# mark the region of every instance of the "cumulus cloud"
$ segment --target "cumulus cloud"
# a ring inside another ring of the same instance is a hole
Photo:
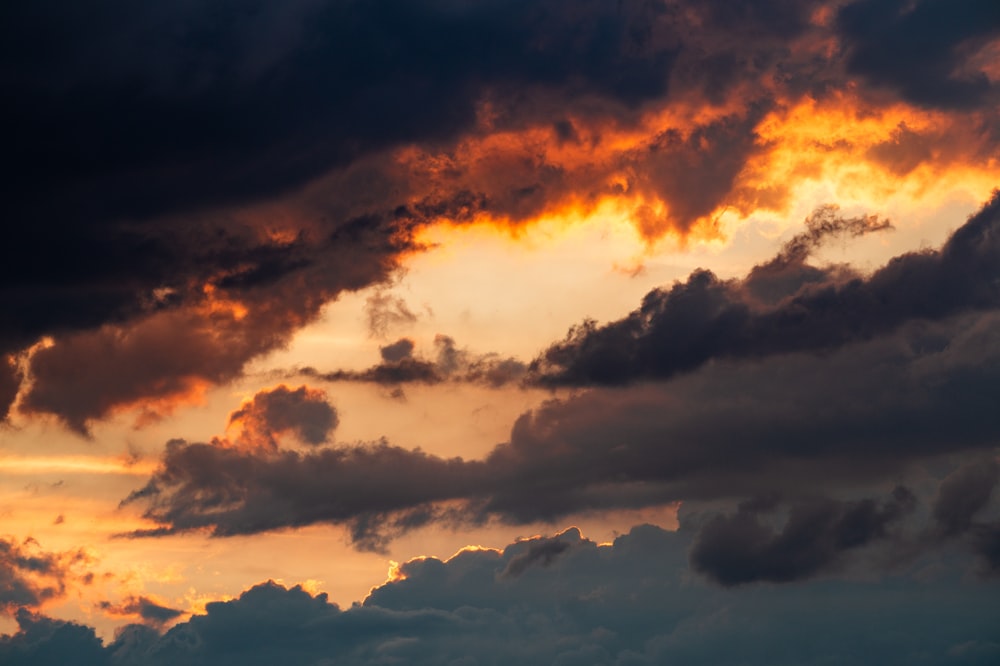
[[[329,403],[325,392],[304,386],[293,389],[283,385],[274,388],[260,391],[238,409],[230,414],[227,429],[235,443],[240,446],[270,450],[278,449],[278,440],[282,435],[291,434],[304,444],[316,447],[326,442],[339,421],[336,411]]]
[[[9,411],[17,396],[23,378],[21,370],[12,356],[4,359],[0,360],[0,424],[7,419]]]
[[[205,610],[160,635],[142,626],[126,627],[103,649],[86,627],[23,614],[18,633],[0,638],[0,656],[6,664],[36,663],[42,654],[65,655],[72,649],[95,664],[266,664],[289,661],[301,664],[365,664],[395,661],[416,664],[464,663],[653,664],[682,662],[694,664],[863,663],[880,654],[888,664],[924,662],[988,665],[1000,651],[995,639],[996,584],[964,580],[956,562],[945,562],[931,578],[916,570],[905,573],[906,586],[897,579],[838,580],[835,590],[825,580],[786,586],[762,584],[730,590],[691,576],[686,560],[693,536],[640,525],[608,544],[598,545],[572,528],[556,536],[522,539],[501,549],[464,550],[449,559],[419,558],[401,564],[393,579],[374,589],[363,603],[341,610],[325,596],[268,582],[253,587],[231,601],[208,603]],[[558,556],[525,568],[518,576],[503,575],[515,562],[536,559],[531,553],[551,552],[555,543],[565,544]],[[885,612],[886,597],[894,599],[893,612]]]

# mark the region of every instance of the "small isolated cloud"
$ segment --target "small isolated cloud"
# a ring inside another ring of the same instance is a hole
[[[159,628],[183,615],[183,611],[166,606],[148,597],[141,596],[130,596],[118,603],[104,601],[97,605],[101,611],[111,616],[137,618],[142,622],[151,626]]]
[[[267,450],[277,450],[279,438],[285,435],[291,435],[304,444],[315,446],[325,443],[339,423],[337,412],[329,403],[326,394],[321,390],[303,386],[294,389],[281,385],[274,388],[260,391],[238,409],[230,414],[226,432],[236,445]]]
[[[383,361],[387,363],[397,363],[402,361],[411,357],[415,347],[415,343],[410,338],[400,338],[396,342],[380,347],[380,353]]]

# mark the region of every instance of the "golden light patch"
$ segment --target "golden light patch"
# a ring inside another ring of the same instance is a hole
[[[146,476],[155,471],[156,465],[150,462],[133,461],[123,458],[101,458],[81,456],[12,457],[0,457],[0,473],[26,475],[55,473],[76,474],[112,474],[138,476]]]
[[[208,283],[201,288],[205,298],[196,308],[202,314],[211,317],[225,317],[237,322],[241,321],[247,317],[249,310],[244,304],[237,300],[220,296],[215,285]]]
[[[625,217],[650,249],[668,240],[674,249],[686,249],[692,243],[722,242],[734,219],[745,220],[759,212],[784,214],[811,193],[875,209],[888,198],[906,197],[916,205],[936,205],[959,191],[978,201],[988,197],[1000,174],[997,159],[985,150],[979,117],[921,109],[900,103],[877,108],[849,90],[823,98],[781,103],[756,120],[738,94],[722,105],[676,105],[647,112],[631,125],[567,117],[562,134],[550,125],[467,136],[445,151],[409,146],[396,152],[395,161],[413,187],[408,207],[432,217],[439,226],[492,228],[529,247],[543,235],[530,230],[544,225],[549,233],[559,233],[587,220],[609,224]],[[416,236],[420,249],[447,244],[441,236],[421,229]],[[829,20],[832,9],[818,9],[813,21],[820,26]],[[732,157],[725,141],[734,141],[742,164],[724,162]],[[716,190],[707,182],[720,177],[724,182]],[[678,170],[674,175],[659,173],[665,168]],[[454,204],[456,192],[468,195]]]
[[[133,427],[139,429],[152,425],[173,414],[181,408],[206,405],[208,391],[213,387],[213,383],[200,377],[183,377],[169,380],[170,390],[165,385],[161,386],[154,385],[150,392],[155,394],[163,390],[164,394],[153,397],[147,397],[115,406],[111,413],[116,414],[137,411]]]

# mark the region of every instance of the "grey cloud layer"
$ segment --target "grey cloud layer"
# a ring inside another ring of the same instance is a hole
[[[508,545],[504,550],[463,551],[447,561],[432,558],[411,560],[400,567],[400,578],[375,588],[363,604],[342,611],[323,595],[312,596],[298,587],[288,589],[271,582],[254,587],[232,601],[208,603],[205,615],[195,616],[160,635],[145,626],[128,626],[105,648],[88,628],[22,612],[19,633],[0,638],[0,660],[13,666],[62,657],[82,664],[130,666],[134,664],[249,665],[281,662],[307,665],[392,663],[429,664],[548,664],[633,665],[673,663],[700,664],[801,664],[850,663],[986,665],[1000,656],[995,624],[998,607],[997,583],[975,583],[961,577],[962,563],[946,559],[933,562],[933,575],[916,567],[894,579],[821,581],[797,586],[760,586],[730,590],[692,580],[684,559],[692,537],[685,532],[671,533],[649,525],[636,528],[601,547],[572,529],[552,538],[538,537]]]

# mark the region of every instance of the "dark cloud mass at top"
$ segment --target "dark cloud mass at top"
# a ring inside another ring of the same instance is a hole
[[[0,124],[4,133],[4,239],[0,250],[0,354],[19,354],[45,338],[48,346],[35,350],[21,405],[27,414],[53,413],[77,431],[123,407],[166,399],[238,377],[247,361],[281,346],[339,293],[386,280],[419,227],[443,219],[467,223],[482,213],[517,224],[565,204],[591,206],[603,197],[637,197],[664,205],[639,207],[634,219],[644,235],[687,234],[725,205],[748,213],[759,207],[781,208],[785,189],[745,182],[746,167],[771,149],[759,130],[764,118],[805,100],[835,100],[844,90],[875,109],[889,97],[966,114],[919,142],[960,147],[951,159],[996,157],[995,85],[984,72],[981,51],[998,33],[996,10],[985,0],[960,3],[866,0],[833,10],[819,2],[613,1],[309,0],[145,3],[105,0],[85,6],[64,0],[6,3],[0,11]],[[16,377],[0,366],[0,412],[10,409]],[[638,130],[652,134],[620,150],[606,136]],[[677,110],[678,117],[647,128],[647,114]],[[129,372],[133,356],[172,361]],[[547,148],[565,147],[571,157],[556,160]],[[96,378],[86,389],[72,380],[78,374]],[[182,331],[174,342],[162,340],[165,328]],[[242,310],[219,308],[219,301],[237,303]],[[840,48],[816,47],[832,39]]]
[[[926,106],[948,108],[997,104],[1000,89],[981,72],[967,71],[965,61],[1000,32],[1000,8],[989,0],[966,0],[958,4],[944,0],[928,0],[912,3],[901,0],[864,0],[843,6],[837,17],[837,27],[846,49],[848,71],[861,75],[874,84],[892,89],[908,100]]]

